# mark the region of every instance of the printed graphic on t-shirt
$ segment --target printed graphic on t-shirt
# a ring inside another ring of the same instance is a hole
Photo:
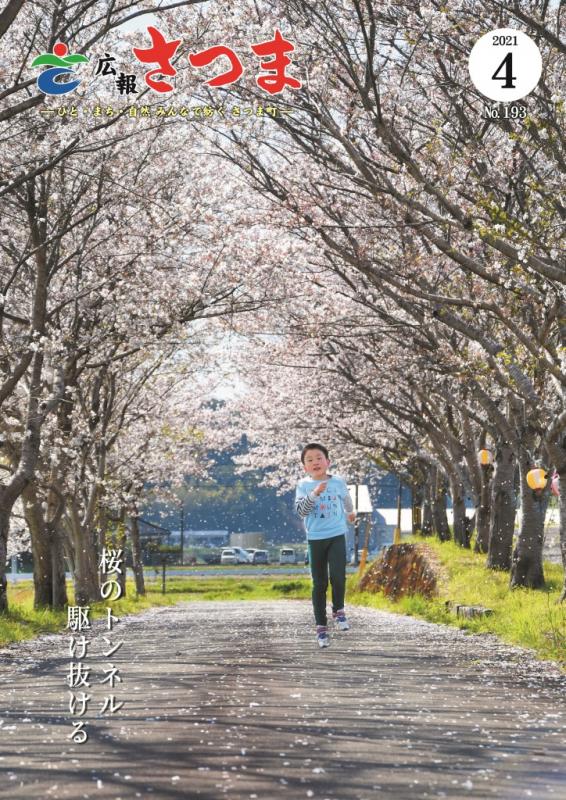
[[[314,516],[319,519],[328,518],[337,518],[340,516],[339,499],[338,495],[324,492],[320,495],[318,503],[315,505]]]

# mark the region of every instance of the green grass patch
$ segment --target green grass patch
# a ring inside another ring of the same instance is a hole
[[[293,596],[297,596],[297,593],[301,593],[298,596],[302,597],[306,597],[310,596],[310,580],[306,582],[304,578],[303,580],[286,581],[282,580],[272,584],[271,588],[274,592],[288,595],[293,594]],[[303,590],[306,590],[306,594],[303,594]]]
[[[397,603],[387,599],[380,593],[358,592],[358,575],[349,575],[347,598],[350,604],[362,605],[417,617],[433,622],[449,624],[476,633],[493,633],[508,643],[532,648],[540,658],[556,660],[566,669],[566,604],[556,604],[564,582],[562,565],[545,562],[546,588],[539,590],[509,589],[509,573],[489,570],[485,567],[486,557],[461,548],[451,542],[440,543],[437,539],[412,539],[406,541],[424,542],[434,550],[442,565],[444,575],[441,581],[439,597],[428,601],[421,596],[403,597]],[[458,618],[453,611],[446,609],[446,601],[466,605],[480,605],[492,609],[494,613],[490,616],[468,619]]]
[[[299,599],[310,598],[310,579],[306,577],[291,581],[284,577],[274,580],[272,576],[244,579],[240,576],[235,577],[223,576],[206,577],[174,576],[167,579],[165,595],[161,590],[161,576],[153,579],[146,574],[146,596],[136,597],[134,582],[128,579],[126,597],[116,601],[91,604],[91,619],[106,616],[106,608],[110,605],[115,616],[137,613],[154,606],[169,606],[185,601],[219,600],[224,601],[247,600],[269,600],[286,598]],[[33,638],[39,634],[65,632],[68,612],[33,608],[33,585],[31,580],[8,587],[9,610],[7,614],[0,614],[0,646]],[[72,588],[68,585],[69,603],[74,604]]]

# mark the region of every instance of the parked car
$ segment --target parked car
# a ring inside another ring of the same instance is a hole
[[[250,563],[249,555],[246,551],[239,547],[234,547],[230,548],[224,548],[221,555],[220,564],[239,564]]]
[[[294,548],[280,548],[279,564],[296,564],[296,554]]]
[[[205,553],[203,556],[203,560],[205,564],[212,565],[221,564],[221,553],[217,552],[215,553]]]
[[[221,555],[221,564],[245,564],[250,563],[251,559],[249,552],[240,547],[234,546],[229,548],[224,548]]]
[[[239,559],[237,563],[251,563],[252,557],[249,552],[245,549],[240,547],[234,546],[232,548],[236,553]]]
[[[252,555],[252,564],[269,564],[268,550],[259,549],[255,549]]]
[[[237,556],[233,548],[226,548],[222,550],[220,562],[223,564],[237,564],[238,562]]]

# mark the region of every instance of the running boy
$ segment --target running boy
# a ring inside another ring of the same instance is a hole
[[[346,572],[346,540],[347,522],[354,522],[355,518],[352,501],[344,478],[327,473],[330,463],[326,447],[316,443],[309,443],[302,450],[301,461],[308,476],[299,481],[296,489],[295,508],[304,521],[307,537],[310,568],[313,581],[312,598],[319,647],[327,647],[330,643],[327,624],[326,597],[329,574],[331,584],[333,617],[340,630],[349,630],[349,624],[346,618],[344,607]]]

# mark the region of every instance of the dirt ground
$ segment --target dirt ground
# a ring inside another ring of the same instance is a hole
[[[2,798],[187,798],[357,800],[424,798],[566,799],[566,678],[552,663],[536,661],[528,651],[505,646],[490,636],[469,636],[458,630],[369,609],[352,608],[350,632],[333,632],[331,648],[319,650],[314,637],[310,605],[307,601],[202,603],[157,609],[121,620],[110,633],[100,620],[85,635],[90,644],[82,665],[90,667],[89,686],[72,690],[91,695],[84,717],[70,714],[67,680],[72,659],[69,653],[70,632],[0,650],[0,762]],[[79,745],[69,738],[77,721],[82,721],[89,740]],[[102,703],[111,694],[124,705],[113,714],[101,714]],[[100,682],[116,667],[114,688]],[[120,641],[124,642],[113,655],[103,655]]]

